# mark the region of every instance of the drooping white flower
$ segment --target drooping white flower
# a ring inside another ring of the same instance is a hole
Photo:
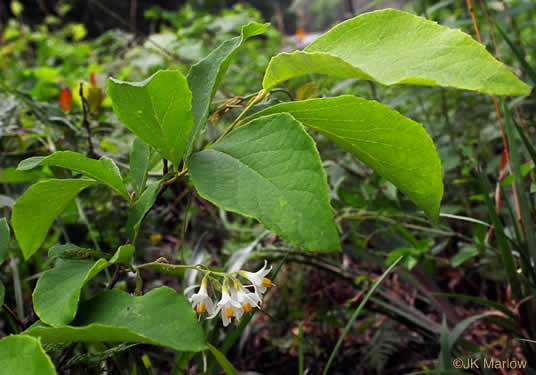
[[[191,296],[188,301],[192,304],[192,308],[196,310],[198,314],[201,314],[207,312],[210,314],[214,314],[214,306],[213,302],[209,296],[207,290],[207,281],[204,277],[199,291]]]
[[[231,321],[234,316],[238,321],[242,316],[244,311],[241,304],[236,300],[232,296],[227,286],[227,282],[224,282],[222,289],[222,296],[221,300],[217,303],[215,311],[206,319],[211,319],[215,317],[221,311],[221,317],[224,327],[227,327]]]
[[[250,281],[254,287],[255,293],[260,300],[262,295],[266,290],[272,286],[272,281],[264,276],[271,272],[272,268],[266,269],[267,265],[267,261],[265,260],[264,266],[258,271],[254,273],[245,271],[240,271],[239,274]]]
[[[259,307],[261,303],[261,298],[255,293],[253,293],[246,289],[237,279],[234,283],[234,287],[231,291],[231,295],[233,299],[240,303],[245,313],[251,312],[253,307]]]

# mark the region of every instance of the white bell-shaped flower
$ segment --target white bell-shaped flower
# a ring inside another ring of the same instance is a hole
[[[237,280],[234,283],[234,287],[231,291],[231,294],[234,300],[238,301],[243,308],[244,312],[248,313],[252,311],[253,307],[259,307],[261,303],[261,298],[255,293],[251,292],[247,289]]]
[[[191,296],[188,301],[192,304],[192,307],[196,310],[199,315],[203,313],[208,312],[208,314],[214,314],[214,305],[212,300],[209,296],[207,290],[207,281],[205,276],[202,282],[199,291]]]
[[[227,286],[225,281],[222,287],[222,296],[221,300],[217,303],[215,311],[206,319],[211,319],[215,317],[221,311],[221,318],[224,326],[227,327],[231,321],[234,316],[238,321],[242,316],[244,311],[241,304],[236,300],[232,296]]]
[[[254,273],[245,271],[240,271],[239,274],[250,281],[254,287],[255,293],[260,300],[262,298],[262,294],[266,291],[266,289],[272,286],[272,281],[264,276],[271,272],[272,267],[266,269],[267,265],[267,261],[265,260],[264,266],[258,271]]]

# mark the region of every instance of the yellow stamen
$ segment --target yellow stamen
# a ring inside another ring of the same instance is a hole
[[[262,283],[263,286],[267,288],[273,287],[272,286],[272,282],[271,280],[267,278],[263,278]]]
[[[228,307],[226,308],[225,309],[225,314],[227,317],[228,318],[232,318],[234,314],[233,315],[233,311],[232,308]]]
[[[206,308],[205,304],[202,303],[197,305],[196,310],[198,314],[201,314],[206,312]]]
[[[243,308],[246,313],[250,313],[252,311],[252,307],[249,303],[245,303],[243,306]]]

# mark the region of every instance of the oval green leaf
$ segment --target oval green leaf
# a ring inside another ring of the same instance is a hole
[[[310,73],[319,73],[345,78],[356,78],[374,81],[385,85],[404,84],[449,87],[475,91],[492,95],[529,95],[530,87],[521,81],[505,66],[488,53],[484,46],[465,33],[439,25],[435,22],[399,10],[387,9],[360,15],[334,27],[304,50],[291,53],[282,53],[272,58],[264,76],[263,87],[268,90],[282,82],[294,77]]]
[[[117,116],[124,124],[130,130],[144,142],[154,147],[163,157],[172,161],[175,166],[179,164],[185,151],[191,130],[193,126],[193,118],[191,110],[192,95],[185,77],[179,71],[164,70],[156,73],[142,82],[125,82],[110,78],[108,82],[108,93],[113,103],[113,109]]]
[[[78,307],[82,287],[109,264],[104,258],[97,261],[72,260],[60,262],[53,268],[43,273],[38,281],[35,289],[33,293],[33,300],[35,312],[43,322],[53,326],[69,324],[75,317]]]
[[[313,140],[293,117],[287,114],[276,114],[258,119],[234,131],[210,148],[192,155],[189,164],[190,174],[194,185],[202,197],[225,209],[258,219],[268,228],[288,241],[311,251],[340,251],[340,244],[328,196],[328,189],[325,173]]]
[[[195,313],[187,299],[168,287],[161,287],[151,291],[143,296],[137,297],[116,289],[103,292],[94,298],[81,304],[78,315],[71,326],[48,327],[41,323],[36,324],[25,331],[25,334],[42,338],[43,342],[49,343],[70,342],[128,342],[143,343],[163,346],[174,350],[195,352],[207,349],[207,344],[204,332],[198,321]]]
[[[119,263],[130,264],[135,250],[133,245],[128,244],[119,247],[109,261],[103,258],[96,261],[80,260],[69,260],[57,263],[55,267],[43,273],[39,279],[33,293],[33,301],[35,312],[44,323],[54,326],[69,324],[74,318],[78,309],[81,291],[85,284],[99,273],[110,265]],[[72,248],[68,244],[63,247]]]
[[[52,362],[41,346],[39,339],[23,335],[11,335],[0,340],[0,367],[5,374],[24,375],[56,375],[56,371]]]
[[[45,238],[56,217],[61,214],[69,202],[77,196],[84,189],[97,183],[95,180],[76,179],[53,179],[39,182],[33,185],[19,198],[14,206],[11,223],[17,240],[24,256],[26,260],[37,251]]]
[[[58,151],[46,157],[32,157],[24,160],[19,163],[17,170],[24,171],[32,169],[38,166],[52,166],[70,169],[85,175],[107,185],[128,200],[130,199],[129,195],[126,189],[119,171],[117,167],[113,161],[107,157],[103,157],[98,160],[88,158],[78,153],[69,151]]]
[[[334,142],[354,155],[382,176],[388,179],[404,193],[418,206],[423,209],[432,220],[437,221],[443,190],[441,162],[431,138],[420,124],[379,103],[352,96],[342,96],[333,98],[325,98],[278,104],[254,115],[250,119],[281,112],[288,112],[301,123],[321,133]]]

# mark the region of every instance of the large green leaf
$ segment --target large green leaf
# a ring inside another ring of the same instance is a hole
[[[450,87],[476,91],[494,95],[528,95],[531,88],[521,81],[501,63],[496,60],[486,51],[485,47],[463,32],[442,26],[432,21],[404,12],[392,9],[387,9],[361,15],[337,25],[310,45],[303,51],[279,54],[272,59],[265,74],[263,85],[265,89],[269,89],[282,82],[291,78],[310,73],[326,74],[346,78],[356,78],[374,81],[385,85],[404,84]]]
[[[72,326],[48,327],[41,323],[35,325],[26,330],[25,334],[41,337],[44,343],[72,342],[129,342],[144,343],[164,346],[178,351],[199,351],[207,349],[207,345],[203,330],[197,320],[196,315],[185,297],[177,294],[174,290],[167,287],[161,287],[151,291],[143,296],[137,297],[116,289],[103,292],[94,298],[81,304],[78,314]]]
[[[6,218],[0,218],[0,264],[2,264],[7,257],[8,256],[8,252],[10,237],[10,230]]]
[[[11,224],[18,242],[26,260],[37,251],[45,238],[56,217],[60,215],[69,202],[73,199],[84,189],[97,183],[96,181],[83,179],[53,179],[39,182],[31,186],[17,201],[13,209]]]
[[[145,187],[150,164],[150,156],[151,152],[150,148],[147,144],[136,137],[133,142],[131,149],[129,158],[130,170],[132,180],[132,184],[137,195],[140,196]]]
[[[23,375],[55,375],[56,371],[51,360],[41,346],[39,339],[23,335],[11,335],[0,340],[0,366],[2,374]]]
[[[312,251],[336,251],[341,249],[329,201],[326,177],[314,142],[299,123],[288,114],[276,114],[258,119],[232,132],[222,140],[207,150],[193,154],[189,163],[190,174],[193,182],[200,195],[206,199],[225,209],[258,219],[267,227],[288,241]]]
[[[69,151],[58,151],[46,157],[33,157],[26,159],[19,163],[17,169],[21,171],[29,170],[39,166],[55,166],[70,169],[83,174],[109,186],[125,198],[130,199],[119,171],[117,167],[113,161],[107,157],[103,157],[99,160],[90,159],[78,153]]]
[[[225,73],[230,63],[231,58],[240,47],[248,38],[264,33],[270,24],[260,24],[253,22],[242,27],[240,36],[224,42],[209,54],[208,56],[192,67],[188,74],[188,83],[193,94],[192,107],[195,123],[193,130],[190,136],[187,153],[187,158],[192,151],[194,142],[205,126],[209,111],[210,104]]]
[[[77,311],[82,287],[91,279],[102,270],[108,266],[108,262],[104,258],[97,261],[72,260],[60,262],[53,268],[43,273],[39,280],[33,293],[33,301],[35,311],[42,321],[50,325],[65,325],[70,323],[74,318]]]
[[[177,167],[183,156],[193,124],[193,120],[191,103],[192,95],[185,77],[180,72],[168,70],[158,72],[142,82],[125,82],[110,78],[108,82],[108,93],[113,102],[113,109],[117,116],[124,124],[128,128],[144,142],[154,147],[165,158],[170,160]]]
[[[69,324],[74,318],[78,309],[80,294],[83,286],[100,272],[111,264],[121,263],[130,264],[134,251],[134,246],[129,244],[120,247],[108,262],[106,259],[100,259],[96,261],[80,260],[69,260],[60,262],[53,268],[43,273],[39,279],[33,293],[33,300],[35,312],[43,322],[53,326]]]
[[[255,114],[252,118],[282,112],[288,112],[303,124],[318,131],[357,157],[394,184],[433,219],[437,221],[443,190],[441,163],[432,140],[421,125],[403,116],[399,113],[380,103],[352,96],[341,96],[333,98],[326,98],[279,104]]]

